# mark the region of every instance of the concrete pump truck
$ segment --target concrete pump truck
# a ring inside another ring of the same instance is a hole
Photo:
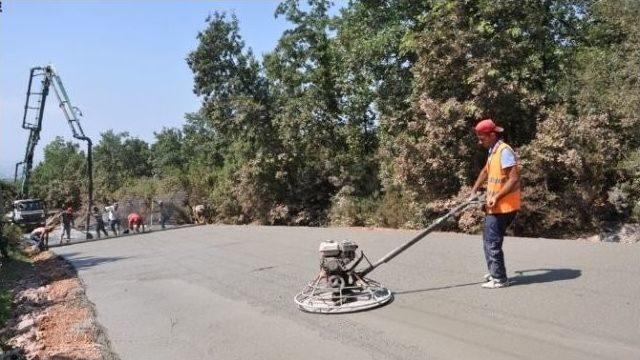
[[[40,199],[30,198],[30,180],[35,149],[40,137],[46,100],[52,87],[61,109],[71,129],[74,138],[87,142],[87,166],[88,190],[87,209],[91,209],[93,202],[92,149],[92,140],[85,135],[79,120],[82,115],[81,111],[72,104],[60,78],[51,65],[43,67],[35,67],[31,69],[22,121],[22,128],[29,131],[29,136],[23,161],[17,163],[15,167],[14,181],[18,186],[18,199],[13,202],[11,212],[6,215],[9,221],[27,228],[44,224],[46,220],[46,211],[44,202]],[[86,226],[87,239],[91,237],[89,230],[90,213],[87,211]]]

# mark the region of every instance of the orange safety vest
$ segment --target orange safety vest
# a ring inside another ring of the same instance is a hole
[[[488,173],[487,194],[487,200],[493,195],[501,191],[508,178],[508,173],[501,168],[501,154],[504,149],[511,149],[511,147],[503,142],[499,141],[489,156],[486,167]],[[521,201],[521,197],[520,184],[517,184],[515,189],[498,200],[492,208],[487,207],[487,214],[501,214],[513,212],[520,209]],[[515,166],[519,166],[518,160]]]

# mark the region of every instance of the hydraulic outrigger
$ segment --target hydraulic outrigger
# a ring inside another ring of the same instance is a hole
[[[30,179],[35,148],[40,138],[45,105],[49,90],[52,86],[61,109],[72,131],[73,137],[87,143],[88,209],[92,209],[93,201],[92,150],[92,140],[85,135],[78,118],[83,115],[80,110],[72,104],[60,78],[51,65],[43,67],[35,67],[31,69],[22,124],[23,129],[29,130],[29,137],[25,153],[24,160],[16,164],[14,179],[17,183],[20,175],[22,182],[18,190],[20,199],[28,198],[29,194]],[[86,230],[87,238],[91,237],[89,231],[90,211],[87,211]],[[40,89],[34,88],[38,82],[40,78]]]

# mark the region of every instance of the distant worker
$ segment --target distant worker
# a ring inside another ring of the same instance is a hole
[[[113,233],[117,236],[119,233],[118,231],[121,226],[120,220],[119,216],[117,212],[118,208],[118,204],[116,201],[113,205],[105,207],[105,211],[107,212],[108,216],[109,225]]]
[[[141,226],[144,233],[145,229],[144,222],[142,217],[138,214],[134,212],[134,213],[129,214],[128,219],[127,217],[128,223],[128,230],[131,231],[135,230],[135,231],[139,233],[140,232],[140,228]]]
[[[206,209],[205,205],[200,204],[193,207],[194,221],[197,224],[204,224],[206,221],[205,215],[206,211]]]
[[[489,118],[481,121],[476,125],[475,130],[478,142],[481,146],[489,150],[488,158],[486,164],[480,173],[472,189],[472,197],[485,183],[487,188],[485,209],[486,213],[483,236],[484,252],[489,273],[485,275],[486,282],[480,285],[484,288],[492,289],[505,287],[509,285],[502,246],[507,227],[511,224],[520,208],[521,201],[520,180],[518,158],[512,148],[501,140],[501,135],[503,128],[499,127]]]
[[[93,211],[93,215],[96,222],[96,230],[97,238],[101,238],[101,231],[106,235],[104,236],[108,236],[108,232],[106,230],[102,212],[100,212],[99,208],[96,206],[94,206]]]
[[[47,250],[48,246],[49,234],[54,230],[55,226],[45,226],[39,227],[34,229],[30,234],[30,239],[36,243],[37,248],[41,251]]]
[[[61,213],[62,227],[62,231],[60,239],[60,244],[62,244],[65,233],[67,234],[67,243],[70,243],[70,235],[71,229],[74,225],[75,227],[74,220],[74,215],[73,210],[70,206],[67,210]]]
[[[161,229],[165,229],[166,225],[167,217],[166,209],[162,200],[155,202],[158,204],[160,216],[160,221]]]

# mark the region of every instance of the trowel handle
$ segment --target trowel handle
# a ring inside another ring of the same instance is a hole
[[[426,229],[411,240],[395,249],[390,252],[375,263],[371,265],[367,268],[359,272],[358,275],[365,276],[379,266],[389,261],[422,239],[441,225],[447,218],[454,216],[469,206],[483,203],[485,197],[484,194],[478,194],[473,197],[451,209],[448,213],[440,217],[430,224]]]

